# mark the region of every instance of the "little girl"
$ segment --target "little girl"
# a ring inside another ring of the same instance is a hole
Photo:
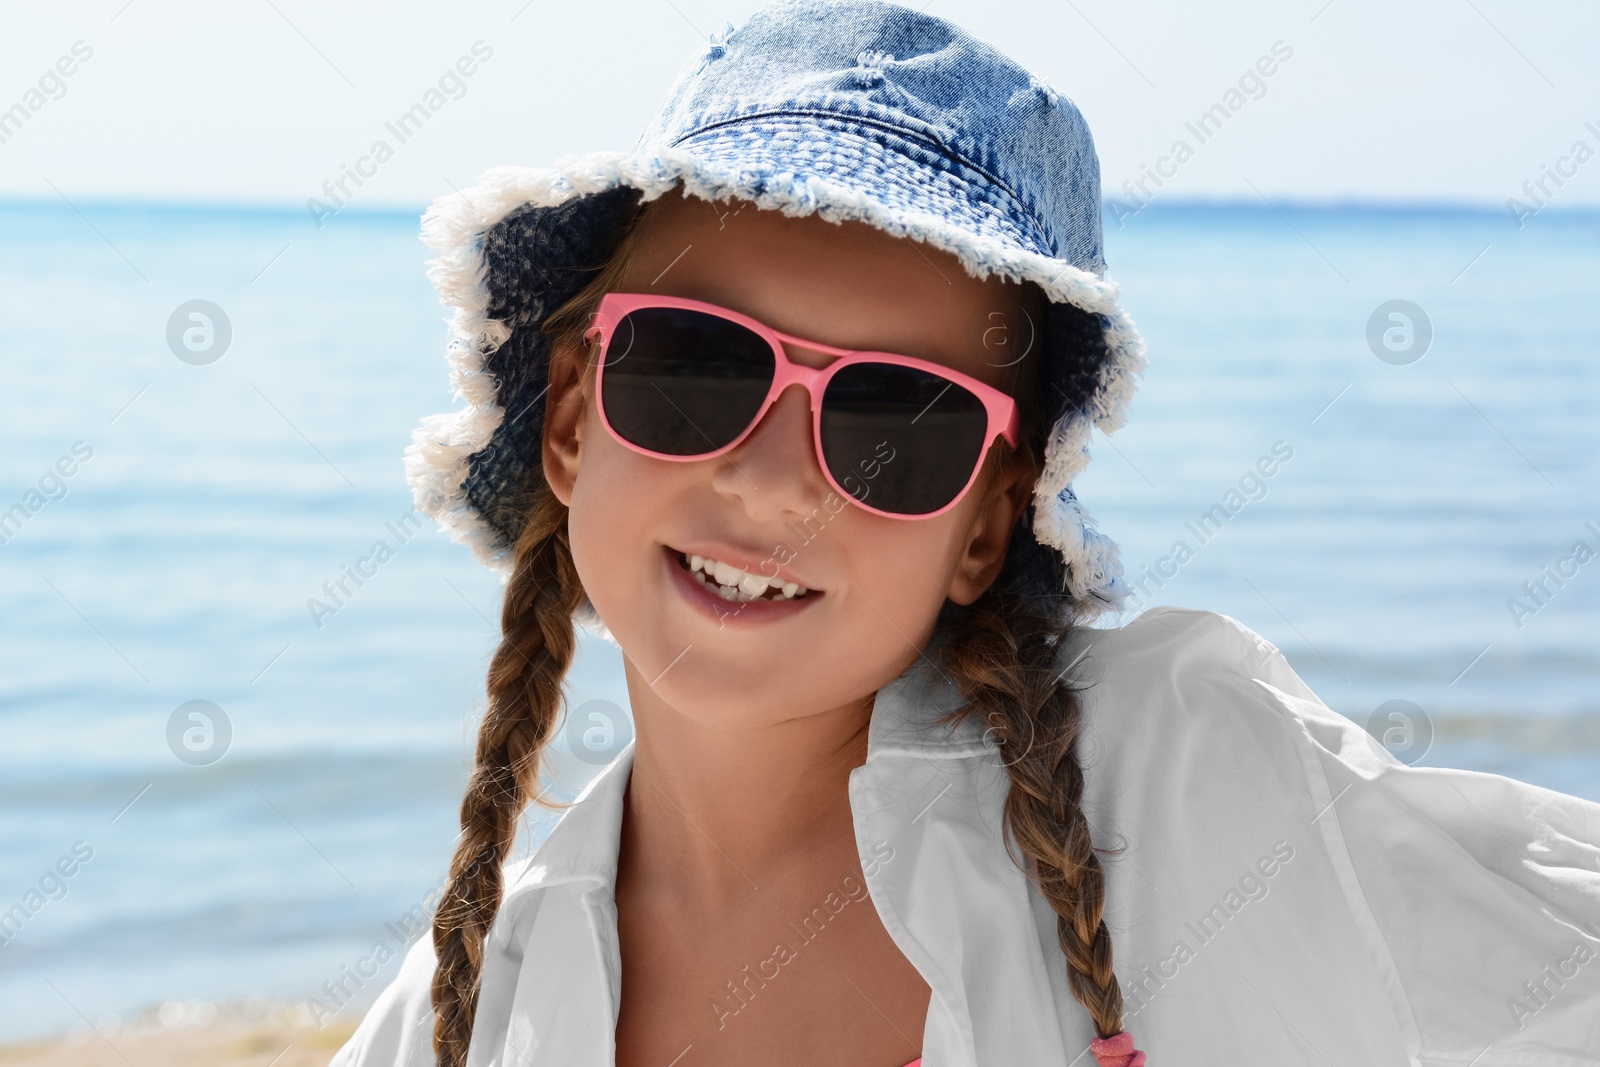
[[[1310,691],[1271,643],[1217,612],[1155,607],[1121,628],[1084,625],[1125,600],[1117,555],[1072,492],[1092,427],[1115,431],[1144,364],[1143,343],[1104,274],[1098,158],[1073,102],[951,23],[879,0],[779,0],[718,37],[685,69],[633,152],[564,158],[553,170],[500,169],[427,215],[435,281],[456,312],[450,362],[466,409],[425,421],[406,459],[418,502],[509,582],[461,834],[432,929],[337,1057],[335,1067],[540,1065],[938,1067],[1351,1064],[1572,1065],[1600,1062],[1600,806],[1489,774],[1406,767]],[[621,646],[636,738],[609,762],[526,861],[509,863],[522,812],[537,802],[547,746],[587,725],[567,722],[563,689],[581,624]]]

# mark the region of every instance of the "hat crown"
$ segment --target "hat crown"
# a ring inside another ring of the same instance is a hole
[[[939,165],[965,176],[968,196],[1003,213],[1036,251],[1101,276],[1104,272],[1099,165],[1091,133],[1076,104],[1025,68],[951,22],[882,0],[774,0],[735,29],[731,23],[686,64],[635,144],[635,152],[677,146],[715,128],[737,125],[768,128],[776,154],[784,151],[785,119],[803,117],[813,130],[819,122],[893,141],[902,152],[935,154]],[[829,147],[814,141],[791,146],[810,170]]]

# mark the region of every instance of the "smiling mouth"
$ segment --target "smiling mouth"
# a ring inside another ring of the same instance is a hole
[[[745,603],[757,601],[783,602],[807,599],[822,595],[819,591],[808,589],[795,583],[776,581],[761,575],[755,575],[716,560],[669,549],[676,559],[678,566],[692,575],[696,581],[723,599],[735,603]]]

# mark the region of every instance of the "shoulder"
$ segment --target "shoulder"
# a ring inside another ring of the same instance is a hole
[[[1083,626],[1075,628],[1064,642],[1061,651],[1063,666],[1077,659],[1092,663],[1137,660],[1145,669],[1155,665],[1171,672],[1217,669],[1257,668],[1266,659],[1282,655],[1276,646],[1247,625],[1231,616],[1205,609],[1159,606],[1145,611],[1123,626],[1099,628]]]
[[[1400,764],[1357,724],[1332,709],[1298,676],[1278,647],[1243,622],[1216,611],[1159,606],[1116,628],[1075,630],[1058,654],[1063,681],[1078,691],[1081,727],[1079,755],[1093,798],[1134,820],[1195,821],[1194,830],[1218,845],[1218,835],[1259,836],[1252,810],[1271,809],[1314,815],[1326,801],[1315,759],[1319,732],[1351,763],[1372,767]]]
[[[1234,730],[1279,732],[1305,710],[1281,698],[1288,695],[1317,704],[1320,714],[1332,714],[1295,672],[1277,646],[1240,620],[1215,611],[1164,606],[1150,609],[1119,628],[1078,627],[1064,639],[1056,661],[1064,682],[1080,690],[1084,716],[1090,728],[1104,730],[1114,724],[1121,733],[1133,730],[1142,737],[1172,736],[1168,731],[1203,728],[1215,734]]]

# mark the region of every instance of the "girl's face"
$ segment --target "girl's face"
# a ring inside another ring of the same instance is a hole
[[[871,515],[832,490],[814,452],[808,395],[789,387],[740,446],[712,460],[677,462],[644,457],[612,438],[597,415],[592,373],[579,353],[553,361],[544,446],[545,476],[568,508],[572,553],[585,590],[630,663],[630,692],[642,734],[651,711],[674,713],[718,733],[763,728],[821,712],[859,708],[920,655],[946,597],[966,605],[979,597],[999,573],[1010,532],[1030,497],[1036,467],[1001,441],[992,444],[979,479],[953,509],[933,519],[905,520]],[[993,278],[977,281],[949,254],[868,227],[680,196],[675,191],[651,208],[623,291],[689,297],[737,310],[788,334],[842,347],[905,353],[949,366],[1014,395],[1011,379],[1038,357],[1039,308],[1022,286]],[[682,553],[694,551],[760,573],[782,568],[810,592],[776,611],[704,596],[681,564]],[[823,368],[834,358],[790,344],[786,353],[796,362]]]

